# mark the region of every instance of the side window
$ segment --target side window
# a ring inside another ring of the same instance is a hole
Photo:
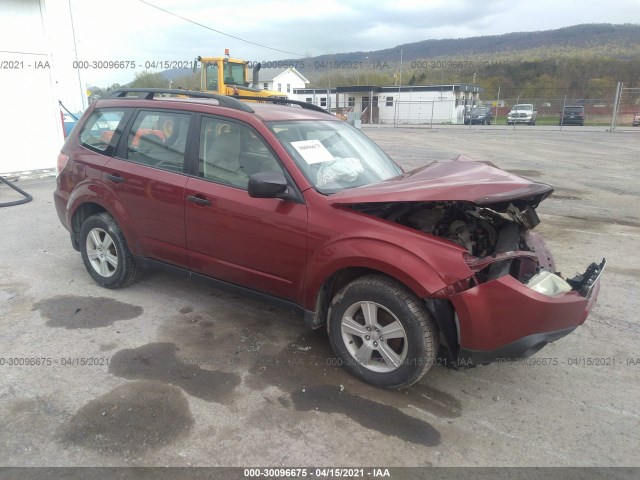
[[[283,170],[274,156],[263,141],[253,129],[245,125],[216,118],[204,117],[201,124],[199,158],[199,176],[216,182],[246,189],[249,177],[255,173],[264,172],[282,172]]]
[[[115,133],[124,115],[124,110],[119,110],[104,109],[94,111],[83,127],[80,137],[80,143],[84,146],[93,150],[104,153],[110,147],[114,147],[118,139]]]
[[[190,115],[163,111],[140,111],[128,135],[126,158],[134,162],[171,171],[183,172],[184,158]]]
[[[218,67],[217,63],[206,64],[206,90],[218,90]]]

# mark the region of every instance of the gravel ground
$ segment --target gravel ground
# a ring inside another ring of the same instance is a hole
[[[542,222],[537,228],[554,252],[557,264],[566,275],[580,272],[592,261],[608,258],[597,307],[584,325],[525,362],[498,364],[457,371],[435,366],[419,384],[402,392],[383,391],[361,383],[337,367],[324,331],[309,332],[292,313],[214,289],[207,283],[149,270],[141,281],[124,290],[110,291],[94,285],[57,218],[52,201],[54,178],[24,179],[17,183],[35,198],[26,205],[0,209],[0,437],[0,466],[475,466],[640,466],[640,330],[638,289],[640,274],[639,131],[608,133],[600,129],[485,128],[477,126],[430,129],[364,128],[365,132],[406,168],[462,154],[556,186],[556,193],[539,207]],[[15,199],[8,187],[0,185],[0,202]]]

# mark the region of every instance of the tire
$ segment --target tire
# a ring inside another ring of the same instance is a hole
[[[334,298],[329,308],[328,323],[328,333],[331,344],[342,365],[351,374],[375,386],[390,389],[398,389],[410,386],[423,377],[435,362],[439,343],[439,336],[436,324],[426,307],[409,289],[392,279],[382,275],[372,275],[358,278],[345,286]],[[385,331],[394,337],[383,337]]]
[[[139,275],[140,269],[133,259],[120,228],[112,216],[107,213],[100,213],[87,218],[81,227],[79,237],[79,244],[83,261],[87,270],[94,280],[100,285],[107,288],[121,288],[133,283]]]

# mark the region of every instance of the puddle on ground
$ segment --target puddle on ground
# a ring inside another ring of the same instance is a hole
[[[339,366],[340,362],[331,349],[326,333],[322,331],[306,332],[288,345],[276,357],[258,357],[249,372],[253,375],[245,379],[246,384],[255,389],[262,389],[269,385],[273,385],[292,391],[308,386],[319,385],[340,385],[351,394],[375,400],[397,408],[411,407],[426,411],[441,418],[454,418],[462,416],[462,407],[460,401],[448,394],[427,385],[429,373],[421,382],[400,391],[394,391],[377,388],[358,380]]]
[[[161,447],[171,444],[183,437],[190,431],[194,423],[186,397],[179,388],[156,381],[143,380],[130,383],[117,387],[111,391],[91,401],[77,411],[73,417],[60,427],[58,434],[63,444],[80,446],[94,450],[126,456]]]
[[[294,409],[298,411],[316,410],[323,412],[344,414],[365,427],[421,445],[437,445],[440,441],[440,434],[432,425],[408,413],[420,411],[442,418],[456,418],[462,415],[462,405],[458,399],[427,384],[429,375],[420,383],[401,391],[393,391],[376,388],[358,380],[343,369],[331,348],[325,330],[309,331],[300,320],[281,310],[271,311],[224,301],[214,314],[198,311],[177,314],[161,326],[158,336],[167,343],[155,344],[154,360],[156,375],[145,374],[144,378],[162,379],[187,389],[190,383],[196,383],[198,388],[207,390],[209,382],[215,387],[216,378],[209,380],[203,375],[198,383],[175,379],[181,377],[174,372],[170,381],[167,374],[176,357],[200,361],[205,370],[196,369],[200,375],[234,372],[237,378],[243,377],[244,386],[257,392],[275,386],[284,392],[270,408]],[[130,354],[119,359],[120,351],[110,362],[110,372],[123,376],[120,365],[140,364],[135,369],[143,372],[147,367],[141,364],[142,360],[133,361]],[[149,353],[151,345],[130,351]],[[175,344],[181,349],[177,353]]]
[[[315,410],[327,413],[340,413],[349,417],[364,427],[374,430],[388,436],[394,436],[407,442],[429,446],[437,446],[440,442],[440,433],[428,423],[406,414],[391,406],[365,398],[356,396],[335,386],[329,385],[317,385],[293,392],[290,397],[296,409],[300,411],[310,411]]]
[[[256,357],[275,356],[296,336],[298,330],[304,330],[303,323],[292,314],[252,300],[217,298],[211,312],[180,309],[180,314],[171,318],[159,328],[159,340],[179,344],[183,356],[196,357],[206,365],[226,370],[236,365],[244,365],[244,371],[254,363]]]
[[[139,316],[144,312],[142,307],[124,303],[110,298],[102,297],[87,297],[66,295],[53,297],[34,304],[32,310],[39,310],[42,316],[48,319],[46,325],[50,327],[60,327],[70,329],[96,328],[110,326],[116,321],[133,319]]]
[[[129,379],[144,379],[161,381],[180,387],[193,396],[210,402],[229,403],[233,400],[234,390],[241,383],[238,374],[205,369],[199,366],[200,361],[192,357],[183,357],[174,343],[152,343],[133,349],[120,350],[113,355],[109,363],[109,372],[117,376]]]

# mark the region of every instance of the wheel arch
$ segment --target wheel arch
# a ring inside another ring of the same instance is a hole
[[[308,262],[306,279],[303,294],[303,307],[314,311],[320,291],[333,279],[356,278],[358,272],[371,272],[387,275],[407,287],[419,298],[425,298],[444,288],[455,279],[446,278],[425,257],[427,250],[432,255],[437,255],[437,249],[425,249],[423,245],[417,250],[408,249],[388,239],[364,237],[349,237],[333,242],[314,252]],[[439,259],[435,264],[440,264]],[[443,250],[442,254],[448,253]]]
[[[125,209],[114,194],[107,188],[94,185],[92,186],[87,185],[85,188],[77,188],[73,197],[69,199],[67,213],[67,223],[70,228],[71,241],[74,249],[79,250],[79,233],[83,222],[92,215],[103,212],[107,213],[112,216],[120,228],[125,238],[128,247],[134,255],[139,253],[139,244],[135,235],[130,227],[130,222]]]
[[[87,202],[81,204],[76,208],[71,217],[71,237],[73,248],[79,251],[79,233],[83,223],[90,217],[96,214],[104,212],[109,213],[103,206],[93,202]]]
[[[364,258],[359,258],[344,262],[334,268],[328,268],[309,282],[309,288],[305,289],[306,311],[305,322],[313,328],[318,328],[326,323],[329,305],[337,292],[341,290],[347,284],[360,277],[368,275],[383,275],[397,282],[405,287],[420,299],[428,297],[431,291],[436,291],[444,285],[439,276],[428,268],[420,268],[421,277],[416,278],[391,263]]]

